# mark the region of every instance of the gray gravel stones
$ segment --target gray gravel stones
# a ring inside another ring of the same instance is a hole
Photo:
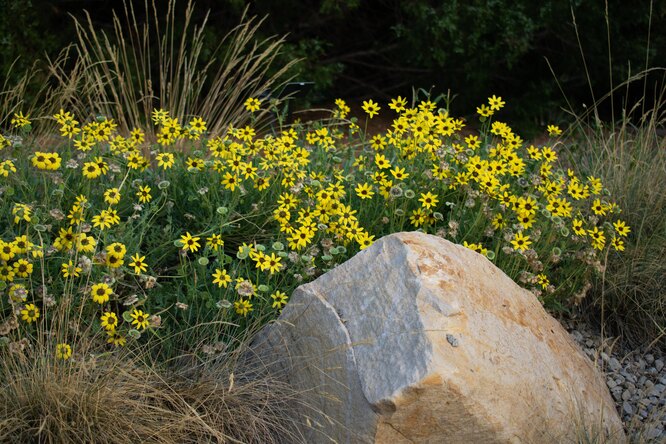
[[[614,338],[602,338],[587,325],[570,320],[564,320],[563,325],[595,365],[605,373],[607,386],[616,404],[617,410],[621,417],[628,435],[640,438],[641,442],[666,442],[666,352],[655,349],[646,350],[642,348],[631,350],[624,347]]]

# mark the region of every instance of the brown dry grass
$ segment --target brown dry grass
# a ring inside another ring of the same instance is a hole
[[[265,372],[242,368],[237,364],[236,353],[206,362],[200,362],[190,357],[175,360],[179,365],[164,366],[151,361],[147,349],[112,353],[85,348],[85,344],[75,344],[75,356],[67,361],[57,361],[48,348],[38,346],[19,352],[5,352],[0,365],[0,442],[91,443],[153,442],[160,443],[217,442],[270,443],[303,441],[296,431],[293,408],[298,402],[297,393]]]

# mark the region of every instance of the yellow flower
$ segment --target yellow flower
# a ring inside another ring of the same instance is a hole
[[[70,345],[66,343],[61,343],[56,345],[56,357],[57,359],[66,360],[70,358],[72,354],[72,349]]]
[[[379,169],[386,169],[391,168],[391,164],[390,163],[384,155],[378,153],[378,154],[375,155],[375,163]]]
[[[583,227],[584,223],[582,220],[577,219],[573,219],[572,222],[572,226],[574,233],[578,236],[586,236],[587,232]]]
[[[619,251],[623,251],[625,250],[624,241],[621,239],[617,237],[613,237],[611,243],[611,244],[615,250]]]
[[[514,235],[514,239],[511,242],[514,247],[515,250],[521,251],[525,251],[532,242],[529,240],[529,236],[526,236],[521,233],[523,232],[519,232]]]
[[[410,174],[405,172],[405,168],[395,167],[395,168],[391,170],[391,173],[395,179],[400,181],[408,178]]]
[[[65,111],[61,108],[58,114],[53,115],[53,117],[59,124],[64,125],[71,125],[75,118],[73,114],[71,112],[67,112]]]
[[[156,156],[156,158],[158,162],[158,166],[161,167],[166,170],[166,169],[170,168],[174,165],[175,161],[174,155],[171,153],[161,153]]]
[[[40,316],[40,310],[33,304],[26,304],[24,308],[21,310],[22,320],[26,321],[29,324],[37,320]]]
[[[7,177],[8,177],[10,173],[14,173],[17,171],[15,166],[13,162],[10,160],[6,160],[2,162],[0,162],[0,176]]]
[[[490,108],[489,108],[484,104],[479,107],[476,108],[476,112],[482,117],[489,117],[493,115],[494,111]]]
[[[219,234],[212,234],[211,236],[206,239],[207,245],[213,250],[217,252],[219,248],[224,246],[224,242]]]
[[[493,217],[492,222],[491,222],[494,229],[502,229],[506,227],[506,222],[502,214],[498,213]]]
[[[385,139],[382,135],[378,134],[371,139],[371,145],[374,150],[379,151],[386,147],[387,143]]]
[[[102,171],[96,162],[85,162],[83,166],[82,172],[84,177],[88,179],[94,179],[102,175]]]
[[[130,133],[130,139],[133,147],[134,146],[135,147],[141,144],[145,141],[145,133],[139,128],[134,128]]]
[[[118,325],[118,316],[113,312],[105,311],[100,319],[101,325],[105,330],[110,331],[115,330]]]
[[[359,245],[361,250],[362,250],[372,245],[374,241],[374,235],[370,235],[367,232],[363,231],[364,232],[358,233],[355,240]]]
[[[228,189],[234,191],[238,185],[238,178],[234,175],[230,174],[227,170],[225,173],[221,182],[227,190]]]
[[[181,241],[183,245],[183,250],[186,251],[196,252],[200,247],[199,241],[201,237],[196,237],[192,236],[188,231],[186,234],[181,236]]]
[[[361,198],[362,199],[367,199],[371,198],[374,194],[372,190],[372,186],[366,183],[361,183],[363,184],[358,184],[356,188],[355,189],[357,196]]]
[[[96,215],[92,217],[93,226],[102,230],[107,229],[105,228],[110,228],[113,224],[106,210],[102,210],[99,215]]]
[[[625,222],[621,220],[617,220],[617,221],[613,223],[613,225],[617,233],[621,236],[625,237],[631,232],[630,228]]]
[[[438,203],[438,200],[437,195],[428,192],[426,193],[421,193],[421,197],[419,200],[422,204],[423,208],[429,209],[434,206]]]
[[[605,244],[606,239],[603,230],[599,230],[598,227],[593,227],[593,229],[588,231],[589,236],[591,239],[591,243],[594,249],[602,250]]]
[[[264,177],[257,177],[254,182],[254,186],[257,190],[262,191],[266,189],[270,186],[270,182],[268,178]]]
[[[106,247],[106,250],[108,254],[114,254],[123,258],[127,251],[127,250],[126,246],[122,243],[118,242],[114,242]]]
[[[256,98],[248,98],[244,103],[245,109],[250,112],[255,112],[259,110],[261,105],[261,102]]]
[[[207,130],[206,123],[201,117],[194,117],[189,123],[190,127],[194,132],[198,133],[202,133]]]
[[[372,118],[379,113],[380,109],[379,105],[377,103],[372,100],[367,100],[369,101],[364,101],[362,105],[362,109],[367,113],[370,118]]]
[[[29,277],[32,273],[32,264],[24,259],[18,259],[14,264],[14,272],[17,276],[22,277]]]
[[[392,99],[390,103],[389,104],[389,108],[399,113],[405,110],[405,109],[407,102],[406,98],[404,98],[400,96],[396,98]]]
[[[548,125],[547,128],[547,130],[550,136],[559,136],[561,133],[562,135],[562,130],[556,125]]]
[[[545,274],[542,273],[537,275],[537,283],[544,289],[546,289],[550,284],[549,280]]]
[[[137,330],[139,330],[147,328],[149,324],[149,314],[145,313],[141,310],[134,309],[130,316],[133,320],[131,324],[135,326]]]
[[[276,291],[275,293],[271,294],[271,298],[273,299],[272,308],[276,308],[276,309],[280,310],[286,305],[288,298],[288,297],[285,293],[280,291]]]
[[[155,124],[163,124],[164,121],[168,118],[169,114],[169,112],[161,109],[156,109],[152,111],[152,119]]]
[[[6,264],[2,264],[4,265],[0,265],[0,281],[8,282],[12,282],[14,279],[15,275],[14,271],[12,267]]]
[[[188,167],[188,171],[203,171],[205,166],[205,162],[202,160],[204,159],[189,157],[186,161],[187,167]]]
[[[607,209],[605,205],[601,203],[600,199],[594,199],[593,203],[591,208],[595,215],[606,215],[606,209]]]
[[[13,116],[10,122],[13,126],[17,128],[21,128],[31,124],[31,121],[29,120],[29,116],[25,116],[22,112],[18,112],[13,114]]]
[[[500,110],[505,104],[501,97],[497,97],[494,95],[488,99],[488,102],[491,110],[496,111]]]
[[[80,233],[76,241],[76,246],[77,250],[83,252],[90,253],[94,251],[96,246],[96,240],[91,236],[89,236],[84,233]]]
[[[77,240],[77,234],[73,232],[72,226],[71,226],[66,229],[60,228],[58,237],[54,241],[53,245],[57,250],[62,251],[66,251],[72,248]]]
[[[479,244],[473,243],[467,243],[467,241],[463,241],[463,246],[474,251],[479,253],[485,256],[487,253],[487,249],[483,247],[483,246],[480,242]]]
[[[108,334],[107,343],[116,345],[117,346],[125,346],[126,342],[126,338],[114,330],[107,330],[107,336]]]
[[[144,186],[139,187],[139,189],[136,193],[136,195],[141,203],[147,203],[151,201],[152,197],[151,193],[150,195],[151,189],[149,186],[146,185]]]
[[[481,141],[478,136],[474,135],[470,135],[464,139],[465,142],[470,149],[474,150],[480,147],[481,143]]]
[[[270,256],[266,256],[266,260],[264,261],[262,266],[262,270],[268,270],[272,276],[276,272],[280,271],[281,267],[281,257],[274,255],[276,254],[272,252]]]
[[[218,285],[219,287],[223,287],[227,288],[228,284],[232,281],[231,277],[227,272],[226,270],[222,269],[216,269],[213,275],[214,278],[213,283]]]
[[[553,162],[557,159],[557,155],[555,151],[551,148],[549,147],[543,147],[541,151],[541,154],[544,160],[549,163]]]
[[[234,305],[235,310],[237,314],[244,316],[246,316],[249,312],[253,311],[253,307],[251,302],[250,301],[245,299],[241,299],[241,300],[235,302]]]
[[[248,126],[247,126],[239,130],[238,134],[238,138],[242,140],[250,143],[256,134],[256,132],[252,127]]]
[[[148,266],[146,262],[145,261],[145,256],[139,256],[139,253],[134,254],[136,255],[131,256],[133,262],[130,263],[129,266],[134,267],[135,273],[138,274],[146,272]]]
[[[63,277],[67,278],[72,277],[79,277],[81,271],[82,271],[81,267],[76,266],[71,260],[66,263],[62,263],[61,267],[61,271],[63,275]]]
[[[114,205],[119,203],[121,198],[121,193],[120,193],[118,188],[110,188],[105,191],[104,195],[104,199],[106,203],[110,205]]]
[[[12,209],[12,216],[14,216],[14,223],[18,225],[19,222],[23,220],[29,223],[32,219],[30,215],[32,211],[28,205],[24,204],[20,204],[16,203]]]
[[[149,159],[148,159],[142,155],[137,151],[132,151],[127,156],[127,164],[129,168],[138,170],[142,171],[146,169],[149,165]],[[103,169],[103,173],[106,174],[106,173]]]
[[[107,283],[99,283],[93,285],[90,292],[93,301],[98,303],[101,305],[109,301],[110,297],[113,293],[113,292]]]

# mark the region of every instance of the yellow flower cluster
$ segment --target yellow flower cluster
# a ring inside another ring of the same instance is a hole
[[[83,124],[64,109],[54,116],[64,140],[63,148],[36,149],[22,160],[12,148],[1,151],[0,175],[18,191],[0,211],[0,215],[14,222],[0,233],[0,279],[11,306],[0,306],[0,314],[20,313],[25,329],[47,320],[45,305],[55,297],[34,290],[52,288],[52,294],[83,294],[84,313],[94,313],[94,326],[105,332],[107,343],[122,346],[141,331],[159,327],[161,310],[187,310],[190,304],[204,304],[214,315],[247,317],[266,310],[276,313],[288,302],[287,292],[304,280],[322,273],[374,242],[375,238],[398,230],[417,229],[449,238],[485,256],[511,272],[537,294],[551,294],[570,281],[569,271],[593,264],[595,255],[606,248],[621,251],[631,230],[617,215],[620,209],[606,197],[600,177],[584,177],[558,167],[558,141],[538,146],[527,143],[505,123],[493,119],[506,103],[495,95],[477,109],[481,122],[475,129],[428,99],[409,106],[406,98],[396,97],[386,105],[396,117],[385,132],[364,134],[345,101],[337,99],[331,121],[286,127],[273,134],[258,133],[254,126],[230,127],[218,135],[207,135],[207,124],[200,116],[181,122],[164,109],[153,110],[154,130],[132,129],[122,135],[113,119],[102,117]],[[383,107],[369,99],[361,106],[366,121],[377,116]],[[55,352],[63,361],[72,355],[71,345],[59,341]],[[252,114],[261,109],[261,101],[250,97],[243,106]],[[561,128],[550,124],[546,130],[553,137],[562,136]],[[28,118],[16,115],[15,128]]]

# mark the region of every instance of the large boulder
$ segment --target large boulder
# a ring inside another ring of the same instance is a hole
[[[417,233],[401,233],[387,236],[313,282],[297,288],[279,319],[261,332],[252,351],[303,395],[303,433],[308,443],[403,443],[574,442],[584,434],[604,434],[614,442],[625,442],[622,425],[600,373],[593,366],[557,321],[547,314],[533,294],[521,288],[483,256],[438,237]]]

